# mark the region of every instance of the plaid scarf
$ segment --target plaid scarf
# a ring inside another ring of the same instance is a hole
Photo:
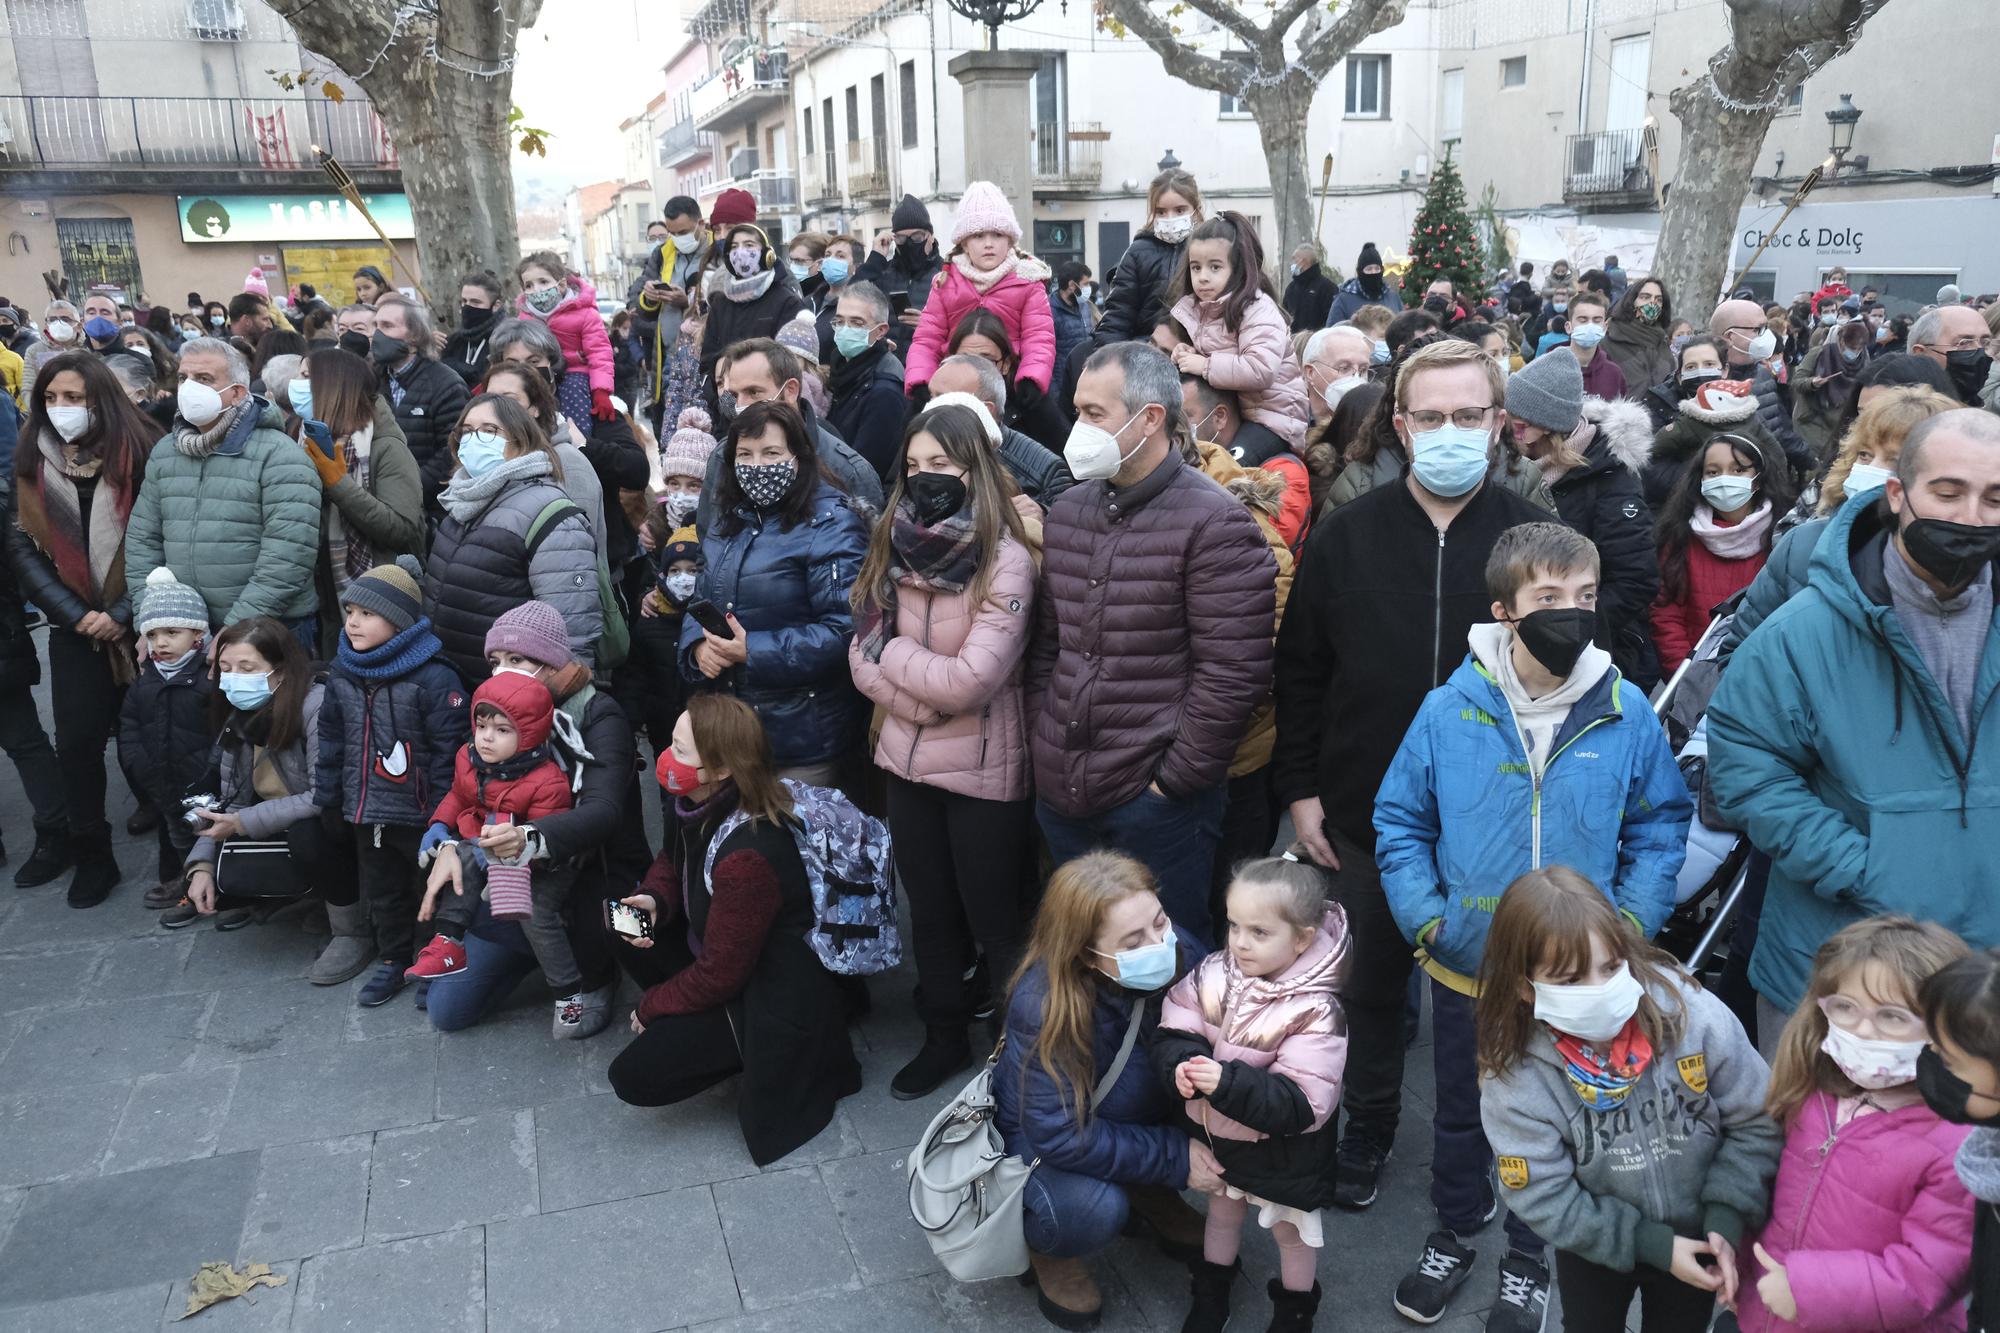
[[[366,538],[349,526],[338,505],[329,498],[323,517],[330,566],[337,593],[343,596],[351,582],[376,564],[373,551]],[[347,473],[365,493],[370,490],[372,440],[373,426],[370,422],[336,444],[342,449]]]
[[[36,454],[25,459],[20,471],[17,521],[20,528],[53,563],[62,582],[93,609],[102,610],[118,602],[125,593],[123,542],[126,525],[136,496],[136,478],[103,471],[103,457],[72,458],[62,440],[50,429],[38,437]],[[96,478],[88,533],[84,532],[77,478]]]
[[[856,630],[865,660],[878,663],[894,628],[899,586],[904,583],[934,592],[961,593],[969,586],[980,566],[982,554],[976,540],[976,509],[970,503],[932,528],[917,523],[914,501],[906,495],[897,505],[891,528],[891,560]]]

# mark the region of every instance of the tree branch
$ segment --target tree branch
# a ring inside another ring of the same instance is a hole
[[[392,13],[372,5],[349,4],[306,3],[292,6],[292,12],[282,14],[307,52],[323,59],[348,73],[363,65],[387,44],[394,30]]]
[[[1277,11],[1270,24],[1268,29],[1281,40],[1306,12],[1322,0],[1286,0],[1285,4]]]
[[[1267,31],[1259,27],[1236,8],[1232,0],[1180,0],[1192,10],[1209,18],[1228,30],[1254,51],[1266,42]]]
[[[1323,80],[1337,63],[1365,38],[1394,26],[1404,18],[1410,0],[1349,0],[1342,13],[1299,54],[1297,63],[1314,83]]]
[[[1134,33],[1159,56],[1168,73],[1191,85],[1234,95],[1240,94],[1245,84],[1246,69],[1240,64],[1202,55],[1177,39],[1166,22],[1153,12],[1146,0],[1105,0],[1107,10]]]

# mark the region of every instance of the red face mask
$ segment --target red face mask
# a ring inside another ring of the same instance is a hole
[[[702,784],[701,770],[694,766],[683,763],[669,750],[661,753],[656,765],[656,777],[663,788],[672,794],[683,795],[690,793]]]

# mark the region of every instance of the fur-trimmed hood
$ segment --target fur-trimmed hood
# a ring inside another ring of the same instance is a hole
[[[1582,418],[1594,425],[1596,438],[1604,442],[1614,460],[1637,473],[1651,457],[1653,434],[1649,413],[1640,405],[1624,399],[1608,400],[1587,395],[1582,402]]]
[[[1244,468],[1223,446],[1203,440],[1198,444],[1199,464],[1202,471],[1252,511],[1274,521],[1280,516],[1287,481],[1282,474],[1265,468]]]

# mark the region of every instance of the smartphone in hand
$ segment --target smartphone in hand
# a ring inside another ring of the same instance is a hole
[[[726,614],[711,601],[701,599],[690,603],[686,611],[704,630],[718,638],[734,639],[736,635],[727,618]]]

